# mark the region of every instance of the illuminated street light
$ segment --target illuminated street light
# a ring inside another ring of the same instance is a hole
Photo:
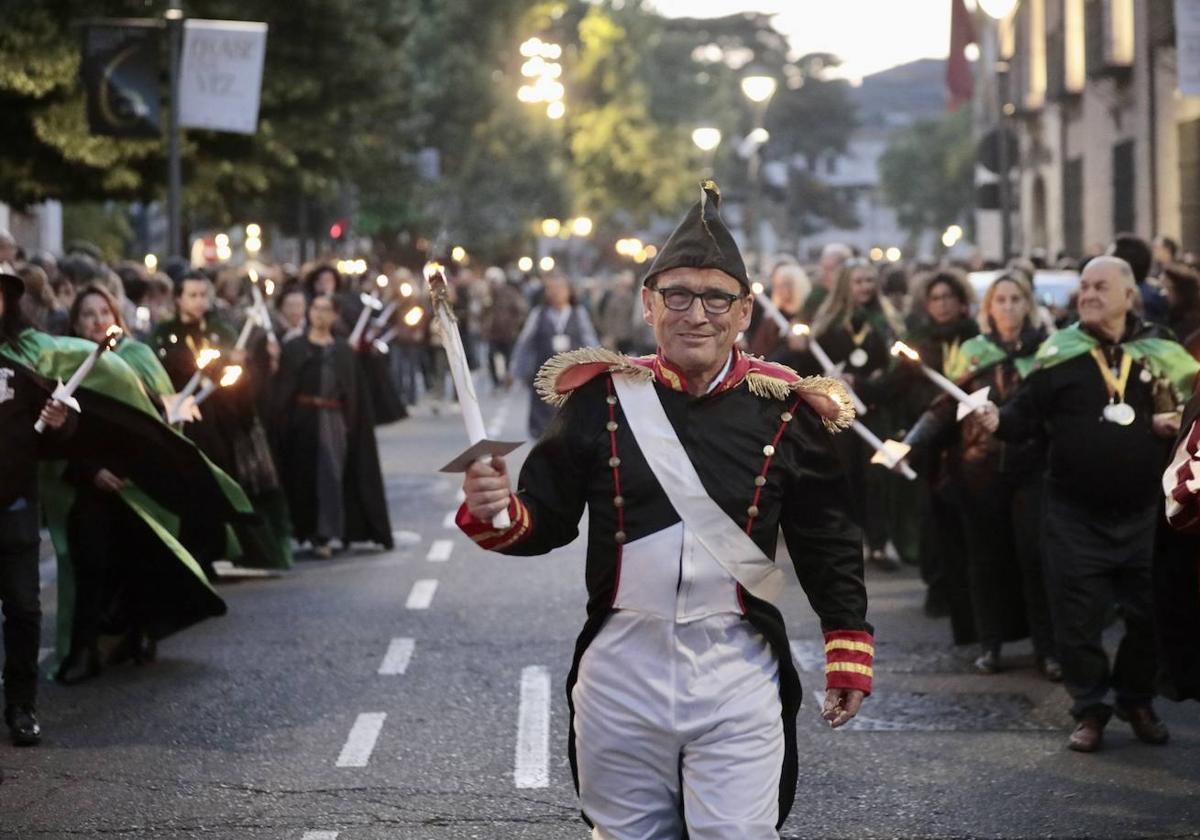
[[[560,220],[553,218],[547,218],[542,221],[541,228],[543,235],[547,237],[556,237],[560,231],[562,226]]]
[[[898,262],[902,257],[902,252],[900,248],[894,246],[888,248],[884,254],[889,262]]]
[[[747,137],[748,141],[752,142],[756,146],[761,146],[768,142],[770,135],[768,130],[762,127],[757,127],[751,131]]]
[[[560,101],[553,101],[548,104],[546,113],[548,118],[555,120],[562,118],[565,114],[565,105]]]
[[[539,56],[534,56],[524,63],[521,68],[521,72],[523,76],[534,78],[542,76],[546,69],[547,65],[545,61]]]
[[[692,134],[692,138],[695,145],[701,150],[705,152],[711,152],[717,148],[721,142],[722,136],[721,131],[714,127],[701,127],[694,130]]]
[[[941,240],[944,247],[951,248],[963,238],[964,233],[962,228],[958,225],[952,223],[943,234]]]
[[[581,216],[573,220],[572,225],[572,231],[576,236],[583,237],[590,236],[593,230],[593,222],[589,217]]]
[[[518,94],[517,94],[519,101],[529,103],[537,101],[537,92],[532,86],[526,85],[522,85],[518,90]]]
[[[769,100],[775,93],[778,84],[773,77],[762,75],[752,75],[742,79],[741,86],[744,94],[752,101],[756,103],[763,103]]]
[[[520,48],[521,55],[528,58],[539,55],[543,47],[543,43],[539,38],[533,37],[524,42]]]
[[[551,256],[543,256],[539,262],[539,266],[543,272],[551,271],[555,266],[555,259]]]
[[[996,20],[1003,20],[1013,13],[1018,3],[1018,0],[977,0],[978,6],[990,17]]]
[[[152,272],[156,271],[158,264],[158,260],[155,254],[151,253],[147,253],[144,258],[144,264],[148,272]]]
[[[869,256],[872,261],[877,262],[882,261],[884,257],[884,252],[882,248],[878,247],[872,247],[869,252]]]
[[[214,241],[217,248],[220,249],[229,248],[230,240],[227,234],[223,233],[219,233],[214,237]]]
[[[244,246],[248,254],[255,255],[261,250],[262,244],[261,240],[257,236],[246,238]]]
[[[246,238],[261,238],[261,227],[255,223],[250,223],[245,226],[245,232]]]
[[[461,246],[454,246],[451,252],[451,258],[454,262],[461,263],[467,258],[467,251]]]
[[[533,258],[526,256],[522,256],[517,263],[518,269],[523,272],[528,272],[532,270],[533,266]]]

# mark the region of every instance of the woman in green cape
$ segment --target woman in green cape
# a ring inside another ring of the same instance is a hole
[[[131,658],[139,664],[154,659],[156,640],[210,616],[224,614],[225,606],[209,585],[198,563],[185,545],[180,517],[163,507],[107,463],[74,459],[44,464],[41,474],[43,502],[59,565],[58,651],[60,662],[55,679],[69,685],[98,675],[102,667],[101,638],[113,636],[115,643],[106,651],[109,663]],[[94,285],[79,293],[69,313],[69,331],[81,338],[98,342],[113,325],[127,332],[118,304],[105,289]],[[149,347],[125,336],[113,352],[133,370],[146,396],[161,411],[174,392],[169,379]]]

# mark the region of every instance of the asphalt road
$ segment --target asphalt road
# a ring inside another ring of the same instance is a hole
[[[327,562],[307,561],[282,578],[222,584],[230,613],[161,643],[157,664],[109,669],[97,680],[69,689],[46,683],[39,701],[47,738],[37,750],[0,746],[0,837],[321,840],[504,838],[583,839],[566,757],[564,682],[584,606],[582,539],[551,556],[521,560],[483,554],[447,518],[457,506],[457,482],[435,471],[461,448],[463,434],[457,415],[425,410],[379,434],[395,529],[415,535],[391,553],[352,552]],[[1065,693],[1035,675],[1028,646],[1006,650],[1011,669],[990,678],[970,673],[973,651],[951,648],[946,623],[923,617],[921,584],[913,571],[869,573],[870,612],[878,637],[876,690],[851,728],[832,733],[818,721],[821,656],[818,628],[798,585],[786,592],[784,608],[808,692],[799,727],[801,786],[784,838],[1001,837],[1131,838],[1200,836],[1200,705],[1158,704],[1173,740],[1163,749],[1139,744],[1122,723],[1111,725],[1104,752],[1087,757],[1066,751]],[[525,393],[485,399],[487,415],[505,439],[524,436]],[[46,581],[47,631],[53,626],[54,583]]]

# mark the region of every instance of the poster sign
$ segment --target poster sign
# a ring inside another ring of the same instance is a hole
[[[180,69],[180,124],[185,127],[254,134],[257,130],[260,93],[266,47],[267,23],[189,19],[184,22],[183,46]]]
[[[160,136],[160,80],[161,26],[152,21],[103,20],[89,23],[83,27],[81,73],[86,95],[86,109],[90,132],[95,135],[131,138],[155,138]]]
[[[1175,0],[1175,19],[1179,88],[1181,94],[1189,96],[1200,96],[1200,0]]]

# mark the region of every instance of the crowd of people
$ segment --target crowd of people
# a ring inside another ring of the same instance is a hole
[[[156,640],[226,609],[213,585],[224,562],[264,569],[288,569],[295,553],[325,559],[357,542],[391,548],[393,538],[374,430],[421,404],[440,412],[455,397],[422,275],[387,262],[349,277],[331,263],[195,268],[179,260],[152,272],[139,262],[107,264],[87,245],[60,257],[24,251],[0,234],[0,414],[3,460],[21,466],[0,470],[0,597],[4,610],[6,719],[17,743],[36,743],[35,684],[40,617],[36,565],[39,524],[48,528],[59,565],[55,679],[69,685],[98,676],[108,663],[153,660]],[[986,675],[1005,669],[1004,644],[1029,637],[1044,678],[1065,682],[1080,729],[1071,737],[1074,749],[1095,749],[1113,708],[1149,743],[1168,738],[1150,703],[1157,687],[1152,562],[1165,529],[1160,486],[1200,357],[1200,277],[1170,243],[1121,235],[1105,254],[1065,267],[1080,271],[1079,290],[1065,306],[1049,306],[1036,285],[1045,260],[1015,260],[977,290],[961,265],[875,263],[840,245],[828,245],[813,268],[781,256],[753,289],[753,315],[737,344],[746,354],[843,381],[855,398],[866,434],[842,433],[835,438],[870,568],[883,575],[912,564],[926,583],[926,614],[948,620],[952,642],[979,646],[974,668]],[[529,436],[539,438],[557,412],[533,388],[540,368],[556,354],[596,345],[634,357],[656,352],[632,270],[575,282],[564,274],[453,266],[449,292],[471,363],[497,391],[519,383],[530,388]],[[47,398],[98,347],[112,345],[93,368],[106,386],[81,390],[78,414]],[[991,399],[964,416],[925,368]],[[917,480],[877,464],[876,442],[897,442]],[[1099,636],[1116,615],[1127,627],[1115,665],[1110,667]],[[192,497],[163,475],[164,463],[206,489]],[[36,436],[31,429],[39,413],[50,428]],[[912,348],[919,362],[896,351],[897,341]],[[1197,687],[1165,688],[1185,697]]]

